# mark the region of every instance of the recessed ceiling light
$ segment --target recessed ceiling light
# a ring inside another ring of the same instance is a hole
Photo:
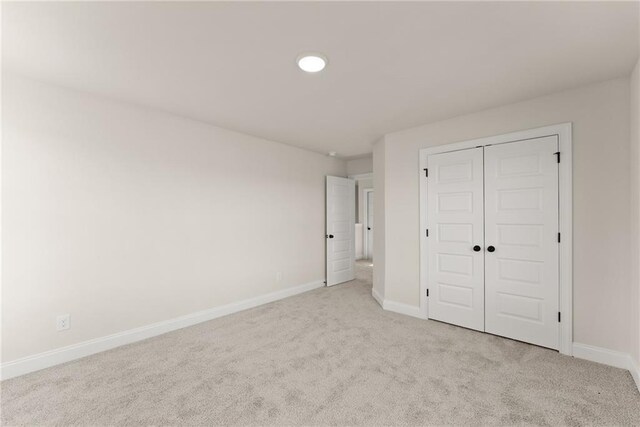
[[[323,55],[316,53],[306,53],[298,56],[297,61],[298,67],[302,70],[309,73],[315,73],[323,70],[327,63],[327,58]]]

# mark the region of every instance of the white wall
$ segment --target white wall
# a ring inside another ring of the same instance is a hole
[[[385,212],[385,226],[376,228],[374,240],[378,244],[384,244],[384,249],[377,249],[374,270],[375,285],[383,287],[385,299],[415,306],[419,306],[419,152],[421,148],[566,122],[573,122],[574,242],[574,341],[630,353],[629,333],[631,317],[629,299],[630,291],[630,245],[629,84],[629,80],[623,78],[455,118],[387,135],[384,142],[374,148],[374,166],[376,197],[376,213]],[[384,197],[380,197],[378,188],[384,184]]]
[[[386,182],[385,178],[386,170],[386,145],[385,138],[382,138],[374,144],[373,151],[374,191],[374,237],[373,250],[375,259],[374,263],[373,284],[373,290],[378,294],[379,298],[385,298],[386,260],[386,214],[385,216],[386,202],[385,195]]]
[[[2,314],[3,362],[298,285],[324,278],[324,190],[326,174],[346,176],[346,162],[172,115],[43,84],[4,73],[3,101],[2,216],[3,239]],[[71,314],[71,329],[57,333],[54,318],[63,313]],[[283,272],[282,282],[276,283],[277,271]]]
[[[360,158],[349,160],[346,162],[347,174],[352,175],[364,174],[373,172],[373,160],[372,155],[368,155],[368,156]]]
[[[631,278],[632,293],[629,299],[632,314],[631,329],[632,356],[635,360],[636,365],[640,367],[640,59],[632,74],[630,82],[630,142],[631,152],[630,156],[631,170],[631,258],[630,263],[632,267]]]

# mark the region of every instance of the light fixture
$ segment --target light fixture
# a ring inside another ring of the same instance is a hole
[[[297,60],[297,64],[300,69],[306,72],[311,73],[315,73],[323,70],[328,62],[326,57],[324,55],[317,53],[305,53],[298,56]]]

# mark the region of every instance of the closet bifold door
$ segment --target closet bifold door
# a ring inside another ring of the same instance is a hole
[[[429,231],[427,242],[428,264],[427,279],[429,291],[428,306],[429,318],[477,330],[484,331],[484,277],[483,210],[483,148],[475,148],[453,152],[436,154],[428,156],[427,203],[427,219]]]
[[[485,243],[487,250],[485,254],[485,322],[486,332],[554,349],[558,348],[559,261],[558,222],[558,166],[556,153],[558,149],[557,135],[485,147],[484,157],[485,175]]]

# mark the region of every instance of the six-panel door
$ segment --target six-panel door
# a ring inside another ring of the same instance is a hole
[[[558,240],[558,163],[555,154],[558,150],[557,135],[524,141],[485,147],[485,244],[496,249],[485,254],[485,330],[490,333],[554,349],[558,348],[559,255]]]
[[[429,225],[428,256],[429,317],[438,320],[550,348],[557,349],[559,332],[557,317],[559,303],[558,190],[557,135],[428,156],[427,219]]]
[[[475,251],[474,247],[483,244],[483,153],[481,148],[477,148],[429,156],[428,161],[429,178],[428,183],[428,212],[429,231],[428,248],[429,314],[430,318],[482,331],[484,330],[484,256],[482,251]]]

